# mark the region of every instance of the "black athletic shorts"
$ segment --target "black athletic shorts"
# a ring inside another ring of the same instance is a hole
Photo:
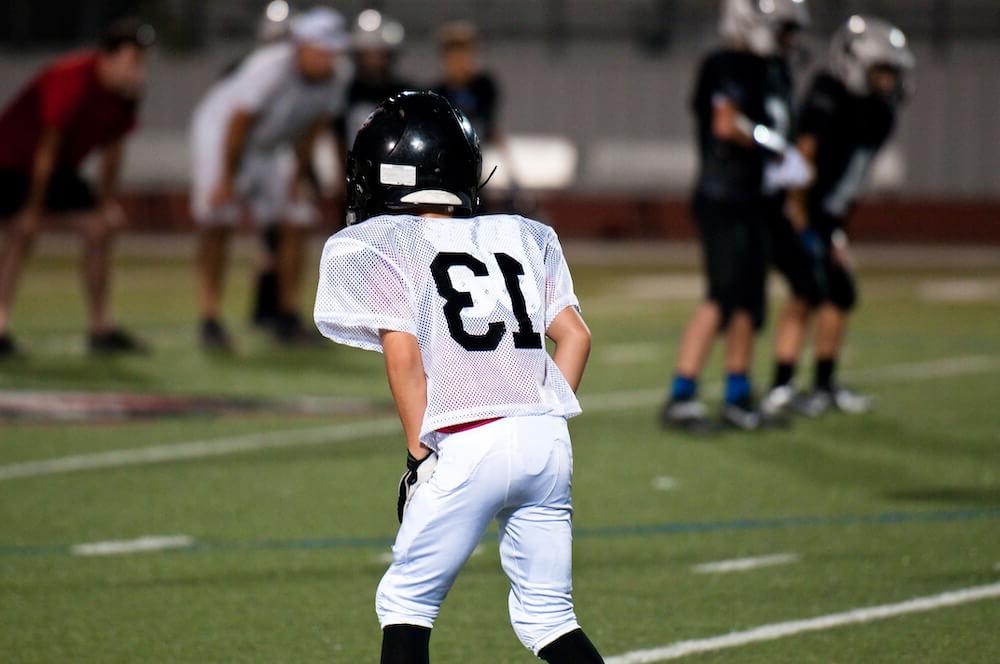
[[[816,232],[819,245],[817,253],[811,254],[806,248],[797,232],[782,215],[774,215],[771,220],[771,254],[773,264],[785,278],[793,295],[813,307],[829,303],[844,311],[849,311],[857,305],[857,290],[854,278],[849,268],[834,260],[832,240],[834,226],[825,225]]]
[[[750,204],[741,205],[717,201],[696,195],[693,205],[694,215],[700,235],[708,284],[707,299],[718,304],[722,313],[722,327],[727,326],[733,312],[740,310],[749,313],[757,330],[764,325],[766,310],[766,280],[768,261],[768,228],[762,206]]]
[[[63,169],[53,172],[45,197],[45,211],[58,213],[91,210],[97,206],[96,197],[90,185],[74,169]],[[0,170],[0,221],[7,220],[14,216],[22,209],[27,197],[30,184],[29,175],[18,171]]]

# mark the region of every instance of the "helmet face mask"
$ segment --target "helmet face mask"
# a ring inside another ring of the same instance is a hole
[[[347,159],[347,224],[353,224],[381,214],[438,212],[452,216],[472,216],[478,209],[482,158],[478,139],[469,121],[444,98],[431,92],[404,92],[385,101],[371,114],[359,131]]]
[[[896,104],[913,93],[912,72],[915,65],[915,59],[903,32],[893,25],[879,18],[854,15],[835,34],[831,45],[830,64],[833,72],[851,93],[860,96],[878,95]],[[891,74],[895,74],[895,85],[890,84]]]
[[[739,43],[755,54],[764,57],[789,55],[797,46],[797,33],[809,25],[810,17],[806,0],[723,0],[720,24],[720,32],[727,40]]]

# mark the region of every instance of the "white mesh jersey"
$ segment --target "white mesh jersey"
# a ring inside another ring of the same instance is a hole
[[[576,397],[545,349],[544,334],[555,317],[566,307],[580,307],[556,232],[544,224],[513,215],[487,215],[464,220],[397,215],[376,217],[338,232],[327,241],[322,258],[314,317],[320,331],[334,342],[381,352],[380,329],[412,333],[419,342],[427,381],[428,401],[420,438],[434,446],[438,428],[496,417],[549,414],[568,418],[581,413]]]

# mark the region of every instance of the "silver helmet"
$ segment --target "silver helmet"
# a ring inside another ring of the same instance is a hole
[[[355,21],[352,31],[352,47],[357,50],[368,49],[376,49],[394,51],[401,47],[405,36],[405,32],[402,24],[386,16],[377,10],[373,9],[366,9],[359,14]]]
[[[831,43],[830,64],[832,71],[853,94],[864,96],[871,94],[869,72],[872,67],[885,66],[896,69],[900,78],[899,93],[904,96],[912,92],[912,71],[915,65],[915,58],[902,31],[891,23],[876,17],[854,15],[836,32]]]
[[[726,40],[741,42],[752,52],[761,56],[769,56],[778,55],[780,51],[780,36],[782,31],[790,27],[805,28],[810,22],[807,0],[723,0],[719,29],[722,35]]]

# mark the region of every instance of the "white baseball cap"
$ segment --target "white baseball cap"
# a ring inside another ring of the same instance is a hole
[[[345,22],[343,16],[337,11],[323,7],[317,7],[296,16],[292,19],[290,33],[292,38],[296,43],[305,44],[333,52],[340,52],[346,50],[349,45],[349,35],[345,28]]]

